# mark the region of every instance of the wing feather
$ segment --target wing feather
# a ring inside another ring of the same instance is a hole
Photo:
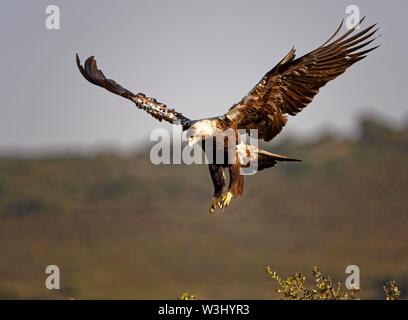
[[[364,20],[364,17],[357,25],[338,37],[340,31],[343,25],[343,21],[332,36],[321,46],[300,58],[295,59],[295,51],[293,47],[286,56],[272,69],[260,81],[242,100],[231,108],[226,114],[227,119],[235,123],[238,129],[258,129],[258,137],[268,141],[281,131],[287,120],[286,115],[295,115],[308,105],[323,86],[343,73],[353,64],[365,58],[366,54],[379,47],[377,46],[363,50],[378,37],[373,37],[378,30],[375,24],[361,31],[354,33]]]
[[[96,61],[93,56],[89,57],[82,66],[78,55],[76,55],[76,62],[79,69],[84,78],[93,84],[101,87],[117,95],[121,96],[134,102],[137,107],[145,111],[158,120],[161,121],[163,120],[175,124],[181,124],[185,130],[191,126],[191,120],[185,117],[181,113],[169,108],[164,104],[157,102],[156,99],[147,97],[141,93],[135,94],[121,86],[113,80],[106,78],[102,70],[98,69]]]

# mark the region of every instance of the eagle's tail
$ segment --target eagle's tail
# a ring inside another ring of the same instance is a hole
[[[269,158],[278,161],[284,161],[295,162],[299,162],[303,160],[292,158],[286,156],[273,153],[258,148],[258,150],[257,151],[259,156]]]
[[[260,149],[257,150],[258,156],[258,170],[260,171],[267,168],[274,167],[279,162],[298,162],[302,160],[298,159],[292,158],[286,156],[273,153]]]
[[[249,166],[251,161],[257,161],[257,169],[258,171],[275,166],[279,162],[297,162],[301,161],[301,160],[273,153],[256,147],[252,145],[247,145],[242,143],[237,146],[237,152],[239,160],[242,166]]]

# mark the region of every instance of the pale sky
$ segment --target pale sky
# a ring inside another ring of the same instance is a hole
[[[191,118],[200,118],[222,114],[235,102],[239,100],[295,45],[299,57],[326,41],[346,15],[345,8],[351,4],[358,5],[362,14],[367,16],[364,27],[377,22],[383,35],[377,42],[383,45],[323,89],[311,105],[300,114],[290,119],[281,137],[296,133],[308,138],[325,129],[349,134],[355,128],[356,120],[361,114],[372,112],[400,125],[408,119],[408,110],[405,100],[408,50],[405,21],[408,4],[405,0],[379,1],[299,1],[194,1],[190,0],[154,1],[61,1],[53,0],[43,1],[1,0],[0,5],[0,34],[1,40],[0,153],[9,150],[34,150],[73,148],[93,148],[107,145],[123,147],[133,147],[147,142],[151,130],[165,126],[133,106],[130,102],[86,82],[79,73],[75,64],[75,52],[83,59],[93,54],[106,75],[134,92],[144,92]],[[61,30],[48,30],[45,26],[45,7],[54,3],[60,8]]]

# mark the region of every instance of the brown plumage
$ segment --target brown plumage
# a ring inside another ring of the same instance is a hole
[[[266,141],[270,141],[274,137],[281,132],[287,121],[287,115],[295,115],[310,103],[319,91],[326,83],[344,73],[347,68],[364,58],[367,53],[377,48],[377,46],[366,50],[360,50],[376,39],[372,37],[377,30],[374,24],[352,36],[350,36],[356,28],[350,30],[340,37],[335,39],[343,24],[343,21],[340,26],[329,40],[323,45],[298,59],[294,59],[296,54],[294,48],[272,69],[260,81],[239,103],[235,105],[227,112],[226,117],[232,121],[239,129],[258,129],[258,137]]]
[[[185,117],[180,113],[173,109],[169,109],[165,104],[157,102],[154,98],[147,97],[142,93],[135,94],[124,88],[113,80],[106,78],[102,71],[98,69],[96,61],[93,56],[89,57],[85,62],[83,67],[81,64],[78,54],[76,56],[76,62],[79,70],[86,80],[109,91],[132,101],[140,109],[144,110],[159,121],[163,120],[175,124],[180,124],[184,127],[189,128],[191,124],[191,120]]]
[[[343,22],[329,40],[316,49],[295,60],[295,48],[291,49],[287,55],[272,69],[266,73],[259,83],[238,103],[232,106],[224,116],[197,120],[190,120],[178,112],[155,100],[140,93],[134,94],[121,86],[114,81],[106,78],[101,70],[99,70],[93,57],[88,58],[83,67],[77,54],[76,61],[82,75],[90,82],[134,102],[138,108],[142,109],[158,120],[182,125],[184,130],[188,130],[189,143],[194,143],[200,141],[209,141],[216,146],[214,136],[220,131],[231,129],[237,133],[241,128],[248,132],[252,129],[258,130],[258,138],[269,141],[281,132],[287,121],[287,115],[294,116],[309,104],[323,86],[343,73],[348,68],[365,57],[371,51],[379,46],[375,46],[367,49],[368,45],[376,39],[374,36],[378,29],[373,25],[360,31],[355,32],[362,22],[364,17],[356,26],[338,37]],[[240,173],[240,168],[247,165],[241,161],[242,156],[256,157],[259,171],[274,166],[280,161],[300,161],[298,160],[275,154],[250,146],[240,144],[239,135],[235,134],[234,143],[225,143],[224,148],[224,163],[210,163],[209,167],[215,191],[213,200],[210,206],[210,213],[217,208],[224,209],[234,197],[242,195],[243,191],[243,177]],[[225,183],[225,167],[229,168],[230,180],[228,192],[224,193]],[[226,163],[230,150],[240,160],[233,163]]]

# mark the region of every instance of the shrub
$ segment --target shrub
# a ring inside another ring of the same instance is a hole
[[[274,280],[278,287],[277,292],[281,295],[283,300],[359,300],[359,289],[346,289],[342,290],[341,285],[339,282],[334,286],[329,276],[323,275],[319,268],[314,267],[312,273],[313,281],[314,285],[309,289],[306,285],[306,277],[300,273],[296,273],[287,277],[285,280],[281,278],[276,271],[272,270],[270,266],[266,266],[266,271],[273,281]],[[384,287],[386,301],[387,300],[398,300],[400,296],[400,292],[395,281],[388,281]]]
[[[348,289],[346,288],[342,290],[340,282],[339,282],[334,286],[329,276],[323,275],[318,267],[314,267],[312,271],[313,283],[315,284],[311,287],[307,287],[306,280],[306,276],[300,273],[297,273],[290,275],[285,279],[281,278],[277,272],[273,270],[270,266],[266,266],[266,272],[277,285],[277,293],[281,295],[283,300],[359,300],[359,289]],[[394,281],[388,281],[383,288],[385,292],[385,300],[399,300],[401,293],[396,282]],[[178,300],[198,300],[197,296],[184,291]]]

